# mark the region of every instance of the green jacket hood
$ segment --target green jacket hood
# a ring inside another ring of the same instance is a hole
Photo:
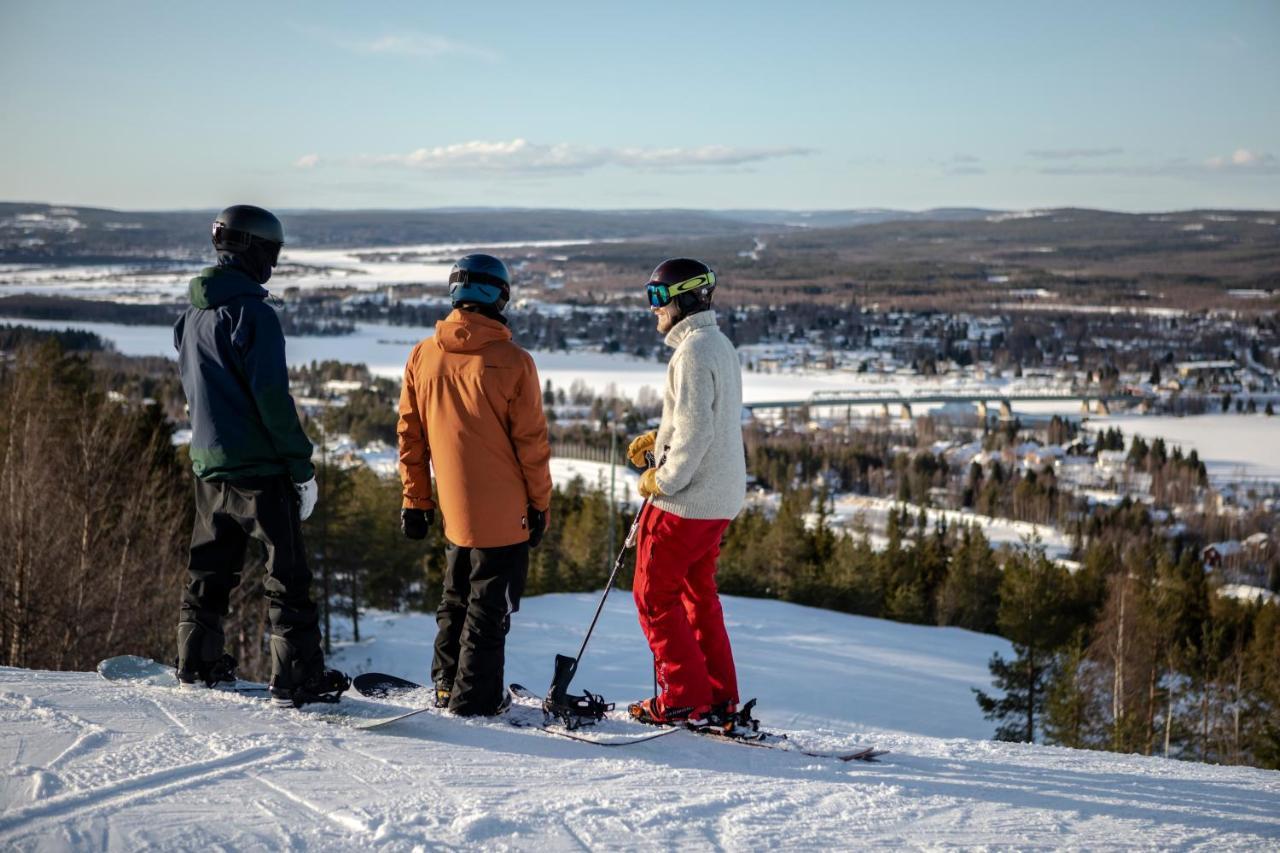
[[[263,287],[243,272],[231,266],[217,266],[204,269],[190,281],[189,296],[192,306],[199,309],[215,308],[225,304],[238,297],[247,296],[266,298],[269,294]]]
[[[511,330],[500,322],[475,312],[463,311],[456,309],[445,319],[437,322],[435,338],[441,348],[450,352],[475,352],[496,341],[509,341],[512,337]]]

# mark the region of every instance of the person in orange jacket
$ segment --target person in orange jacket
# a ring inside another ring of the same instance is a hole
[[[510,297],[510,274],[503,261],[486,254],[470,254],[456,262],[448,278],[454,311],[436,326],[436,333],[415,346],[406,365],[399,407],[399,470],[403,488],[402,531],[411,539],[425,539],[438,505],[442,514],[446,541],[446,563],[432,668],[437,704],[461,715],[490,715],[500,712],[506,697],[504,678],[505,638],[525,584],[530,547],[537,547],[550,522],[550,450],[538,376],[532,357],[514,342],[503,311]],[[431,469],[435,468],[436,490],[432,490]]]

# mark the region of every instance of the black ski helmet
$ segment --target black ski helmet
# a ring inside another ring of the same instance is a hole
[[[251,252],[272,267],[276,266],[284,239],[284,230],[281,222],[274,214],[262,208],[250,205],[233,205],[223,210],[216,218],[212,226],[212,241],[217,252],[241,256]]]
[[[452,304],[470,303],[482,305],[491,305],[500,312],[510,299],[510,273],[504,262],[491,255],[477,253],[464,256],[455,263],[449,275],[449,290]]]
[[[682,316],[709,309],[716,282],[715,272],[703,262],[688,258],[673,258],[660,263],[650,275],[646,288],[651,307],[662,307],[674,301]]]

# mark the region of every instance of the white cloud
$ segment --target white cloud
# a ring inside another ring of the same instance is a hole
[[[416,32],[383,35],[375,38],[358,40],[342,40],[342,47],[361,53],[426,58],[436,58],[452,56],[467,57],[492,61],[499,57],[490,50],[438,35]]]
[[[477,140],[440,146],[420,148],[406,154],[365,155],[356,159],[358,163],[428,170],[524,173],[543,172],[577,172],[612,165],[638,170],[683,169],[737,166],[781,157],[809,155],[813,150],[794,146],[739,148],[721,145],[653,148],[632,147],[620,148],[583,146],[566,143],[544,144],[518,139],[494,142]]]
[[[320,162],[320,158],[318,154],[311,153],[300,157],[293,163],[297,168],[310,169],[316,167]]]
[[[1252,151],[1241,147],[1228,156],[1213,156],[1206,161],[1206,165],[1212,169],[1270,169],[1275,167],[1280,163],[1275,156],[1269,153]]]

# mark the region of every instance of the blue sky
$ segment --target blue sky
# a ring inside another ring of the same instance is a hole
[[[972,206],[1010,208],[1073,205],[1132,210],[1220,207],[1280,208],[1280,2],[909,2],[499,3],[77,2],[0,0],[0,198],[141,209],[219,207],[231,200],[280,207],[554,206],[600,208],[822,208]]]

